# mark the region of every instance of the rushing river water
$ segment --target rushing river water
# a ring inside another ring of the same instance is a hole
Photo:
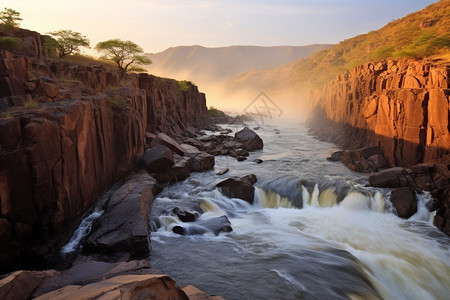
[[[431,215],[423,204],[430,199],[427,194],[420,195],[419,212],[407,221],[394,216],[389,200],[389,191],[367,187],[367,175],[350,171],[340,163],[327,161],[326,157],[337,150],[332,144],[321,142],[308,135],[304,127],[280,128],[280,134],[276,134],[273,127],[266,126],[257,132],[264,139],[265,149],[251,153],[249,159],[241,163],[228,156],[217,156],[215,169],[207,172],[191,174],[190,179],[167,186],[153,204],[150,264],[173,277],[181,285],[191,284],[211,294],[222,296],[226,299],[450,299],[450,240],[430,224]],[[202,235],[182,236],[171,232],[174,225],[193,226],[182,222],[170,212],[175,207],[201,212],[200,221],[226,215],[230,221],[233,231],[218,234],[206,233]],[[242,176],[250,173],[257,175],[255,203],[251,205],[239,199],[230,199],[222,195],[214,186],[228,176]],[[214,173],[229,167],[230,172],[220,177]],[[256,158],[263,159],[263,164],[253,163]]]

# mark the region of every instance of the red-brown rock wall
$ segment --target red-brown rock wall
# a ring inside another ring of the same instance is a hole
[[[148,115],[148,131],[153,132],[157,131],[174,134],[179,134],[185,131],[187,126],[199,126],[204,122],[207,111],[205,94],[199,92],[197,87],[191,84],[181,87],[178,81],[172,79],[162,78],[146,74],[140,74],[138,78],[139,88],[146,90]]]
[[[58,248],[66,236],[61,237],[93,204],[98,197],[133,168],[135,159],[144,152],[146,131],[181,134],[186,127],[200,125],[206,116],[206,104],[205,95],[199,92],[196,86],[190,85],[182,90],[176,80],[160,78],[145,74],[129,76],[121,82],[117,73],[100,66],[82,66],[54,60],[12,54],[6,51],[0,51],[0,113],[8,112],[12,115],[0,120],[0,272],[20,265],[38,267],[45,255]],[[27,101],[35,104],[28,109],[23,106]]]
[[[310,123],[319,126],[327,122],[332,122],[334,126],[324,126],[322,131],[329,131],[324,135],[335,135],[337,142],[347,147],[380,145],[390,166],[407,166],[423,162],[450,162],[449,106],[450,92],[450,65],[441,63],[424,61],[400,60],[402,61],[387,61],[366,64],[338,76],[336,80],[328,84],[321,90],[317,90],[311,93],[311,101],[314,112]]]

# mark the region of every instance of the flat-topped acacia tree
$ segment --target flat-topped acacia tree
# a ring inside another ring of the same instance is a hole
[[[80,52],[80,47],[85,47],[89,48],[89,41],[85,36],[78,32],[75,32],[71,30],[58,30],[60,31],[51,32],[47,33],[55,37],[58,44],[57,48],[59,49],[59,56],[64,58],[64,56]]]
[[[129,41],[123,41],[119,39],[112,39],[106,41],[100,42],[96,45],[95,49],[100,52],[104,54],[102,58],[115,62],[122,78],[126,73],[128,71],[145,71],[144,69],[138,66],[144,65],[148,65],[152,63],[150,59],[144,55],[144,52],[142,48],[133,42]]]
[[[11,29],[15,28],[19,28],[19,22],[23,20],[24,19],[20,18],[20,13],[14,10],[15,9],[5,8],[4,10],[0,12],[0,24],[2,24],[8,28]]]

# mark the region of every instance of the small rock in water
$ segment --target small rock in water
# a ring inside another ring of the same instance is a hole
[[[256,127],[254,127],[253,130],[259,130],[261,128],[258,126]]]
[[[333,152],[330,157],[327,157],[327,160],[332,161],[341,161],[343,156],[343,151],[335,151],[337,152]]]
[[[259,159],[254,159],[253,162],[256,162],[254,163],[259,164],[263,162],[263,160]]]
[[[193,225],[188,226],[184,227],[179,225],[173,227],[172,230],[175,233],[182,235],[200,235],[209,232],[217,235],[222,232],[229,232],[233,231],[232,226],[231,228],[231,223],[227,217],[224,215],[222,216],[208,219],[200,220]]]
[[[181,207],[176,207],[173,209],[173,213],[183,222],[193,222],[198,218],[199,214],[198,212],[194,212],[186,211],[180,208]]]
[[[227,168],[224,169],[216,173],[216,175],[222,175],[228,172],[230,170]]]
[[[238,156],[237,159],[239,161],[243,161],[247,159],[245,156]]]

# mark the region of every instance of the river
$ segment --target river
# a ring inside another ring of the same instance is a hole
[[[257,132],[264,141],[264,150],[252,152],[246,161],[242,162],[227,156],[217,156],[215,169],[207,172],[193,173],[187,180],[166,186],[163,192],[157,196],[153,204],[150,264],[176,280],[179,285],[191,284],[212,295],[219,295],[229,300],[236,299],[450,299],[450,240],[431,225],[432,216],[423,205],[431,199],[428,194],[419,195],[419,211],[408,220],[397,218],[389,201],[389,190],[368,187],[367,175],[350,171],[342,163],[326,161],[326,157],[337,150],[334,145],[320,141],[309,135],[303,125],[279,128],[279,135],[273,126],[265,125]],[[199,221],[226,215],[230,221],[233,231],[215,234],[184,236],[173,233],[172,228],[177,225],[192,226],[196,224],[184,224],[170,212],[175,206],[201,213]],[[254,205],[224,196],[214,187],[218,182],[230,176],[241,176],[251,173],[257,176]],[[227,174],[219,176],[214,174],[225,168],[231,169]],[[260,165],[252,161],[257,158],[264,160]],[[242,127],[223,126],[237,131]]]

